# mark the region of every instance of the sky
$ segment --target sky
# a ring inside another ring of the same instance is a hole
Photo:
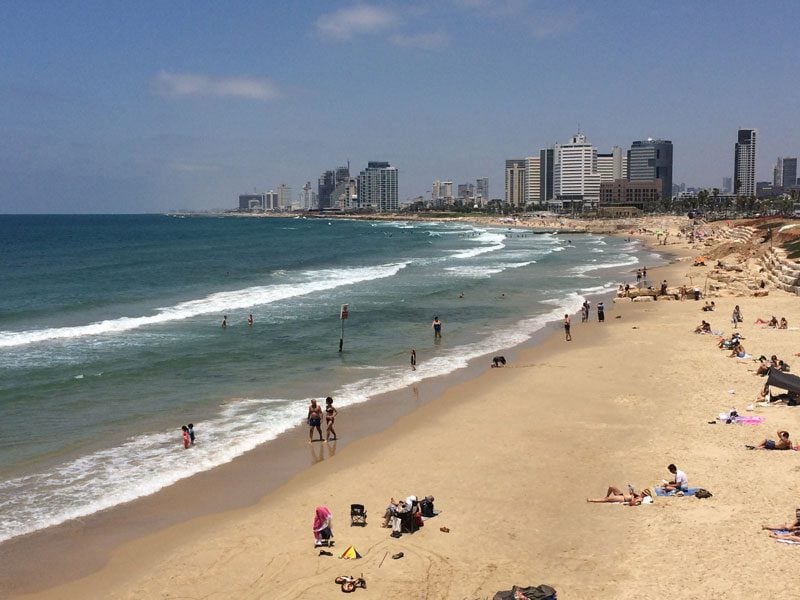
[[[502,198],[504,160],[534,155],[554,143],[567,141],[579,128],[602,153],[647,137],[670,139],[674,145],[674,182],[720,188],[724,176],[732,176],[734,144],[739,127],[759,129],[757,179],[770,181],[776,157],[800,155],[799,1],[644,1],[434,0],[401,2],[316,0],[272,1],[6,1],[0,8],[0,213],[128,213],[235,208],[239,194],[291,186],[296,196],[307,180],[315,187],[321,172],[350,162],[352,174],[364,169],[368,161],[383,160],[399,169],[400,199],[427,194],[434,179],[465,183],[489,176],[490,196]]]

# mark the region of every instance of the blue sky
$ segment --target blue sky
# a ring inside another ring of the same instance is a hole
[[[0,212],[143,212],[235,206],[238,193],[290,185],[296,194],[307,180],[315,184],[322,171],[350,161],[356,173],[370,160],[387,160],[400,169],[400,198],[426,193],[435,179],[469,182],[488,175],[492,197],[502,197],[503,160],[530,155],[581,130],[602,151],[648,137],[672,139],[675,150],[674,181],[715,187],[732,172],[733,148],[738,127],[759,128],[758,179],[770,179],[775,157],[800,155],[800,79],[798,75],[800,2],[653,2],[641,1],[591,2],[520,0],[430,0],[426,2],[351,2],[300,0],[293,2],[46,2],[4,2],[0,14]]]

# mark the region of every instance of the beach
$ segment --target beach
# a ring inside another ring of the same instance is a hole
[[[793,315],[797,297],[772,289],[767,297],[717,295],[715,312],[701,312],[702,301],[606,302],[606,323],[598,324],[594,307],[588,324],[573,317],[572,342],[565,342],[560,324],[553,324],[545,341],[516,350],[505,369],[476,368],[442,391],[429,385],[430,401],[421,401],[411,413],[375,416],[361,437],[294,475],[289,468],[279,486],[251,503],[194,517],[179,514],[172,523],[113,545],[94,557],[94,567],[75,565],[82,578],[71,582],[66,572],[42,586],[53,563],[30,564],[24,581],[15,579],[13,594],[33,598],[326,598],[340,595],[335,576],[363,574],[369,586],[356,594],[390,598],[491,598],[496,591],[516,585],[552,584],[563,598],[655,598],[670,590],[690,598],[747,598],[784,592],[794,581],[793,547],[769,540],[760,524],[790,520],[794,510],[791,476],[799,465],[796,452],[749,451],[744,448],[785,428],[800,440],[800,415],[787,406],[757,407],[745,413],[763,384],[752,361],[739,361],[716,347],[717,336],[691,333],[702,318],[729,335],[733,304],[741,306],[745,349],[754,356],[776,354],[791,363],[800,341]],[[688,473],[690,484],[711,490],[713,498],[657,498],[653,506],[588,505],[585,498],[601,496],[609,485],[649,487],[667,477],[670,462]],[[388,500],[412,495],[433,495],[440,513],[417,532],[394,540],[379,524]],[[158,518],[167,503],[191,506],[209,490],[224,489],[223,468],[176,483],[177,495],[156,494],[150,518]],[[674,286],[700,280],[710,267],[691,267],[695,251],[682,242],[667,247],[677,261],[649,272],[649,279]],[[313,545],[311,523],[316,505],[328,505],[333,513],[334,557],[320,556]],[[288,465],[310,460],[305,430],[295,430],[295,438],[283,438]],[[708,424],[734,405],[740,413],[766,417],[761,426]],[[79,528],[52,540],[59,554],[74,554],[86,533]],[[369,512],[367,528],[349,527],[349,504],[362,502]],[[756,317],[787,316],[790,330],[773,330],[754,324]],[[344,561],[335,556],[352,543],[362,555],[359,561]],[[235,477],[260,478],[257,461],[250,461]],[[337,427],[344,436],[352,408],[341,412]],[[147,510],[138,514],[146,530]]]

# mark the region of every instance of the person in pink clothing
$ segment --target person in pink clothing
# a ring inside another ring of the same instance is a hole
[[[184,425],[183,427],[182,425],[182,432],[184,447],[187,450],[190,444],[190,437],[188,427]]]
[[[330,540],[333,536],[331,529],[332,514],[326,506],[317,506],[315,510],[315,516],[313,524],[313,530],[315,541],[315,546],[322,546],[326,541],[329,545],[333,545]]]

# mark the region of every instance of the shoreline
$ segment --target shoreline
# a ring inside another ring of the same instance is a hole
[[[116,548],[158,531],[196,519],[251,506],[317,462],[324,461],[354,442],[383,433],[398,420],[441,396],[449,389],[479,377],[489,371],[487,354],[470,361],[467,367],[458,371],[426,380],[415,386],[377,396],[368,402],[348,407],[339,423],[348,423],[347,438],[335,445],[315,444],[309,449],[304,426],[297,426],[229,462],[179,481],[150,495],[73,520],[13,538],[0,544],[0,559],[5,567],[5,575],[0,576],[0,590],[7,589],[16,594],[39,591],[89,575],[104,567]],[[514,358],[527,349],[538,346],[561,331],[560,322],[553,322],[534,333],[528,341],[504,352],[513,365]],[[71,540],[79,539],[85,547],[79,555],[71,550]],[[611,311],[612,290],[589,297],[607,299]],[[44,572],[35,564],[41,561],[51,566]],[[254,481],[251,475],[255,472],[260,474]],[[236,489],[235,498],[228,493]]]

